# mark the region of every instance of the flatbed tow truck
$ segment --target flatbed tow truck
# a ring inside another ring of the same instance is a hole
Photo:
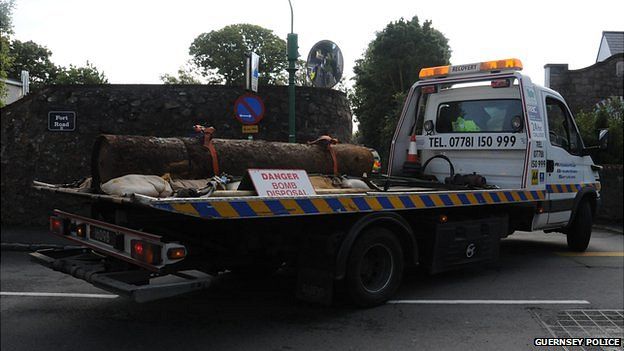
[[[368,189],[354,189],[287,197],[261,196],[259,191],[237,190],[222,196],[187,198],[107,195],[88,190],[34,182],[37,189],[84,197],[92,200],[89,215],[78,215],[56,210],[50,220],[50,232],[78,243],[81,249],[43,250],[31,254],[36,261],[105,289],[143,302],[208,288],[221,271],[271,272],[285,266],[296,268],[298,298],[328,304],[338,290],[359,306],[373,306],[386,302],[398,289],[406,265],[420,265],[434,273],[497,260],[500,240],[517,230],[565,233],[570,250],[585,251],[591,236],[592,219],[600,202],[599,166],[595,165],[582,141],[570,111],[559,93],[533,84],[529,77],[521,74],[522,64],[517,58],[462,65],[424,68],[409,92],[392,141],[387,175],[367,178]],[[599,148],[606,147],[608,134],[601,131]]]

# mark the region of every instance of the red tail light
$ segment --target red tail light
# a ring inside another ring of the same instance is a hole
[[[61,219],[54,217],[50,217],[50,231],[57,234],[61,234],[62,230],[62,223]]]
[[[137,241],[133,243],[133,247],[134,253],[135,253],[140,256],[142,256],[144,252],[144,247],[142,242],[141,241]]]
[[[131,257],[142,261],[147,263],[156,265],[162,262],[161,252],[162,250],[161,246],[144,241],[140,240],[131,240]]]
[[[69,233],[70,225],[70,221],[66,219],[64,219],[57,217],[54,216],[50,217],[50,231],[53,233],[60,235],[68,235]]]

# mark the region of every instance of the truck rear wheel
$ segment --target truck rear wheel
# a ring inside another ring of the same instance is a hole
[[[567,231],[567,242],[569,250],[580,252],[585,251],[588,246],[591,237],[592,225],[592,211],[590,203],[587,201],[582,201],[579,205],[574,219]]]
[[[368,307],[384,303],[395,293],[401,282],[404,265],[403,252],[398,239],[390,230],[379,227],[374,227],[365,231],[356,241],[350,252],[346,275],[346,289],[353,303],[359,306]]]

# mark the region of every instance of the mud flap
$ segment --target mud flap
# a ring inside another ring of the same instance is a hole
[[[336,257],[340,240],[340,233],[335,233],[332,235],[311,235],[307,237],[305,241],[301,243],[300,251],[298,257],[298,267],[297,288],[296,297],[301,300],[324,305],[331,305],[333,301],[335,277],[336,277]]]

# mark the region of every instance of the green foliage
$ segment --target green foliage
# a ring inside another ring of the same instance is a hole
[[[286,42],[277,36],[270,30],[256,25],[246,24],[233,24],[221,29],[201,34],[194,40],[190,47],[189,52],[193,57],[193,62],[200,68],[203,75],[212,80],[216,80],[229,85],[243,85],[245,76],[245,55],[252,51],[260,55],[260,84],[272,84],[283,83],[287,80],[284,71],[287,66],[286,53]]]
[[[448,64],[451,52],[447,40],[442,33],[432,27],[431,21],[425,21],[421,26],[417,17],[415,16],[410,20],[401,19],[390,23],[383,29],[369,45],[362,58],[357,60],[354,68],[355,78],[354,92],[351,96],[351,100],[359,125],[359,137],[361,142],[378,150],[386,161],[392,136],[400,114],[405,94],[414,82],[418,81],[418,75],[421,68]]]
[[[190,73],[182,68],[179,68],[177,74],[177,76],[166,74],[160,76],[161,81],[165,84],[201,84],[201,82]]]
[[[191,63],[193,62],[187,62],[187,66],[181,66],[177,72],[177,76],[169,74],[164,74],[160,76],[161,81],[165,84],[202,84],[203,82],[199,77],[198,68]],[[213,83],[209,81],[208,83]]]
[[[6,84],[3,79],[6,79],[7,77],[6,67],[10,66],[12,61],[9,55],[9,43],[8,39],[4,34],[0,34],[0,107],[4,106],[4,98],[7,92]]]
[[[595,154],[594,158],[596,162],[604,164],[623,164],[623,132],[624,102],[621,97],[611,97],[599,105],[594,111],[588,112],[582,111],[576,114],[576,122],[584,142],[586,146],[598,145],[598,134],[601,129],[609,129],[609,145],[607,150]]]
[[[14,0],[0,0],[0,33],[9,35],[13,34],[12,19],[11,17],[14,6]]]
[[[61,67],[57,67],[57,71],[55,76],[50,82],[50,84],[56,84],[60,85],[71,84],[108,84],[108,81],[103,72],[99,72],[97,68],[88,61],[84,67],[78,67],[70,64],[69,68]]]
[[[11,65],[12,61],[9,55],[9,36],[13,33],[11,17],[13,6],[14,8],[14,1],[12,0],[7,1],[1,0],[0,3],[0,108],[4,105],[3,101],[6,94],[6,83],[1,79],[6,79],[8,75],[7,70]]]
[[[87,61],[86,65],[82,67],[71,65],[69,67],[57,66],[51,60],[52,52],[46,47],[38,44],[32,41],[22,42],[18,40],[13,40],[10,45],[9,54],[12,61],[8,71],[8,77],[15,79],[19,79],[22,70],[29,71],[30,83],[32,88],[37,88],[47,84],[107,84],[108,81],[104,73],[99,71],[95,66]]]
[[[10,47],[9,54],[13,62],[8,71],[8,77],[14,79],[19,79],[22,70],[29,71],[29,75],[31,82],[31,86],[36,87],[47,83],[57,75],[57,68],[50,59],[52,52],[44,46],[42,46],[32,41],[22,42],[18,40],[12,40]]]

